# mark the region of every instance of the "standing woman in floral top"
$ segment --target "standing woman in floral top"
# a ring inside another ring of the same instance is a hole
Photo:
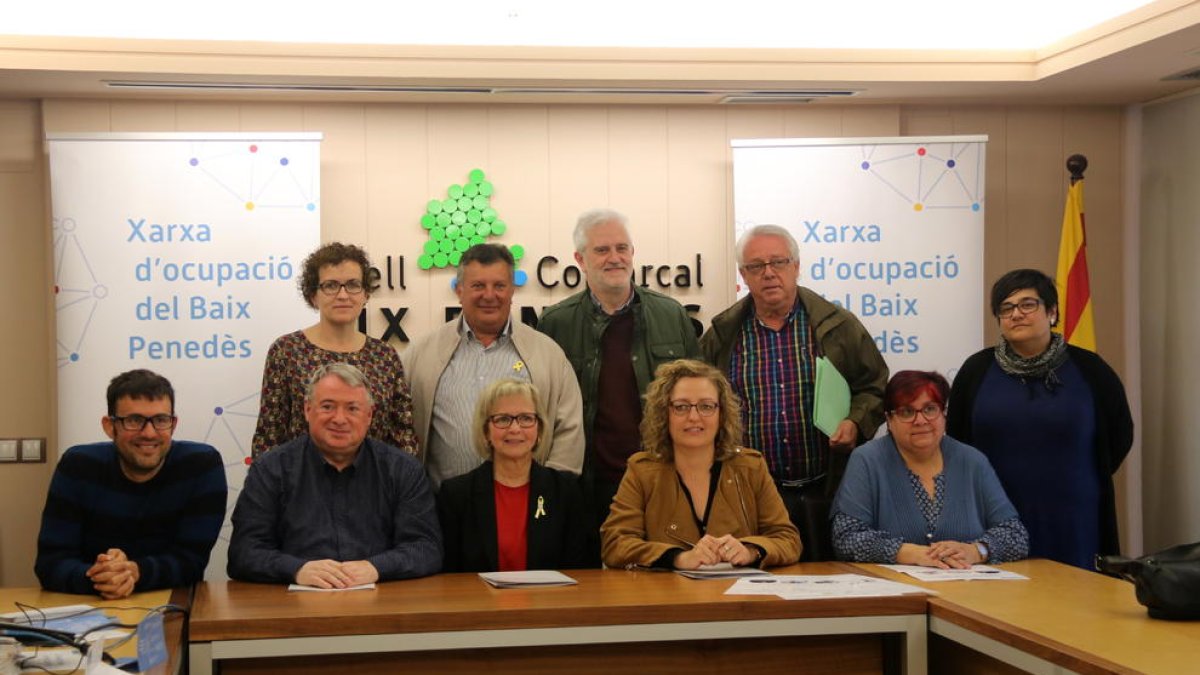
[[[413,429],[411,400],[400,359],[392,347],[359,331],[357,321],[370,295],[369,261],[363,249],[353,245],[331,242],[320,247],[306,258],[298,285],[305,302],[319,312],[319,321],[312,326],[281,336],[269,348],[264,369],[260,411],[251,449],[254,457],[307,432],[304,410],[304,385],[316,367],[333,362],[344,362],[355,366],[367,376],[377,408],[367,435],[417,455],[417,442]]]
[[[981,452],[945,435],[945,407],[950,388],[944,377],[935,372],[908,370],[896,373],[885,387],[884,400],[889,434],[854,449],[832,507],[834,549],[839,559],[858,562],[893,563],[948,568],[966,568],[978,563],[1015,561],[1028,555],[1029,537],[991,465]]]

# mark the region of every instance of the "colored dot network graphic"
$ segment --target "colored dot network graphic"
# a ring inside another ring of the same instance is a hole
[[[265,143],[251,143],[217,148],[214,152],[206,146],[197,146],[204,151],[190,153],[186,162],[249,211],[273,209],[298,209],[310,212],[316,211],[319,200],[311,164],[302,157],[297,161],[286,153],[288,144]],[[250,462],[249,442],[252,437],[259,410],[259,390],[255,390],[214,408],[201,440],[222,449],[230,479],[231,494],[239,491],[245,468]],[[229,527],[227,523],[220,536],[222,542],[227,540]]]
[[[431,199],[426,206],[426,212],[421,216],[420,224],[429,233],[417,262],[419,269],[457,267],[463,253],[470,247],[505,234],[507,226],[490,203],[495,188],[480,168],[469,171],[467,183],[449,185],[444,199]],[[507,246],[519,265],[525,254],[524,248],[520,243]],[[528,280],[527,272],[516,270],[514,284],[522,287]]]
[[[188,165],[198,170],[244,206],[245,210],[252,211],[258,208],[281,208],[288,209],[301,208],[313,213],[317,207],[317,198],[313,184],[302,179],[293,169],[291,160],[287,155],[269,151],[255,142],[243,147],[202,156],[192,154],[188,159]]]
[[[77,223],[73,217],[53,218],[52,225],[56,264],[54,293],[56,297],[56,314],[60,317],[57,335],[57,364],[59,368],[78,362],[90,327],[102,302],[108,297],[109,288],[99,280],[78,237]]]
[[[860,168],[895,192],[899,197],[910,203],[913,210],[919,212],[929,209],[967,209],[978,212],[983,206],[982,163],[982,143],[934,143],[915,146],[893,145],[864,146]],[[888,152],[888,156],[876,156],[881,152]]]

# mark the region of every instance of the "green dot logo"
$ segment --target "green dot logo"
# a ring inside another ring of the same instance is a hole
[[[448,186],[444,198],[434,198],[427,201],[425,213],[420,216],[421,227],[428,233],[417,262],[419,268],[425,270],[458,266],[462,254],[471,246],[503,236],[508,228],[490,203],[495,188],[480,168],[469,171],[467,183]],[[519,267],[526,252],[522,245],[507,245]],[[528,281],[528,274],[518,269],[515,273],[515,285],[522,286]]]

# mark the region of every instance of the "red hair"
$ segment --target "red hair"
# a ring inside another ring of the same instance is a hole
[[[884,394],[884,409],[889,412],[910,404],[920,397],[922,393],[927,393],[931,399],[944,409],[949,395],[950,386],[945,377],[935,371],[904,370],[894,374],[887,384]]]

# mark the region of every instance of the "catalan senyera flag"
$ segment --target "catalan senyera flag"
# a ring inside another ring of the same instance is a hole
[[[1086,240],[1083,201],[1083,180],[1079,179],[1069,188],[1064,212],[1056,277],[1056,284],[1059,300],[1059,324],[1053,329],[1063,334],[1068,344],[1094,351],[1096,347],[1094,319],[1086,253]]]

